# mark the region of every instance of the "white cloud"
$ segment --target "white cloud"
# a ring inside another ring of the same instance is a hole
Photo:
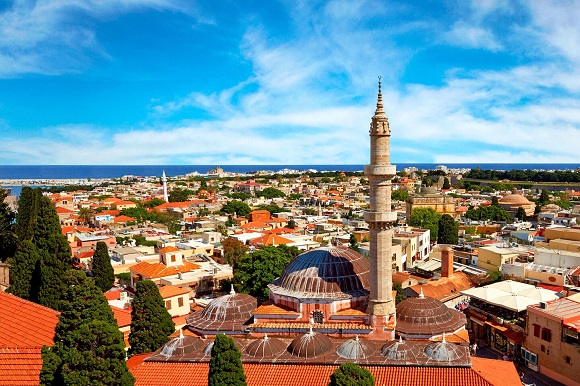
[[[478,26],[474,26],[462,21],[460,21],[455,23],[449,31],[444,34],[444,40],[448,43],[459,47],[477,49],[482,48],[493,52],[502,50],[503,46],[499,43],[491,30]]]

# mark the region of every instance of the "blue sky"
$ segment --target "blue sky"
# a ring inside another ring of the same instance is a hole
[[[402,1],[226,0],[16,0],[0,2],[0,164],[363,164],[368,163],[368,128],[376,101],[377,75],[382,75],[385,107],[392,129],[391,150],[393,163],[420,162],[578,163],[580,139],[580,1],[554,0],[432,0]]]

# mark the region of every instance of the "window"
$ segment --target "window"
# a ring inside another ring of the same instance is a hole
[[[184,299],[185,298],[181,297],[179,298],[178,299],[178,306],[181,307],[184,305]]]
[[[171,262],[175,262],[176,260],[176,259],[175,255],[171,255]]]
[[[572,363],[571,362],[571,357],[569,356],[565,356],[565,362],[568,364]]]
[[[322,324],[324,321],[323,315],[322,311],[318,310],[314,310],[316,311],[313,311],[313,322],[315,323]]]
[[[541,351],[544,352],[546,351],[546,349],[545,345],[541,345]]]
[[[541,335],[541,339],[547,341],[547,342],[551,342],[551,330],[547,328],[542,328]]]
[[[540,325],[536,324],[533,324],[534,332],[533,331],[534,336],[539,338],[540,336],[540,332],[541,328]]]
[[[167,310],[170,310],[171,308],[171,302],[172,301],[168,300],[165,302],[165,306]]]

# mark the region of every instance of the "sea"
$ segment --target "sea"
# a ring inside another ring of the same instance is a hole
[[[161,176],[164,171],[168,177],[181,176],[193,173],[206,174],[218,165],[0,165],[0,181],[5,182],[10,179],[10,184],[4,185],[12,188],[13,194],[18,195],[22,185],[28,185],[28,181],[32,180],[36,181],[35,187],[44,183],[54,186],[54,180],[112,179],[127,176],[146,177]],[[424,163],[396,163],[397,170],[403,170],[404,168],[415,167],[420,170],[432,170],[441,164],[451,169],[469,169],[476,168],[498,170],[527,170],[574,170],[580,167],[580,163],[574,164],[555,164],[497,163],[478,164],[474,163],[456,163],[446,164]],[[360,164],[330,165],[280,165],[219,165],[226,172],[245,174],[258,171],[268,171],[277,172],[285,170],[308,171],[315,170],[319,172],[328,171],[337,171],[354,172],[363,171],[364,165]]]

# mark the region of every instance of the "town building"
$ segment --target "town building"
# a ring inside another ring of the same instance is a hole
[[[414,208],[431,208],[440,214],[448,214],[454,218],[458,217],[455,208],[455,203],[453,197],[440,193],[433,187],[423,187],[418,193],[409,195],[406,202],[406,215],[408,220]]]

